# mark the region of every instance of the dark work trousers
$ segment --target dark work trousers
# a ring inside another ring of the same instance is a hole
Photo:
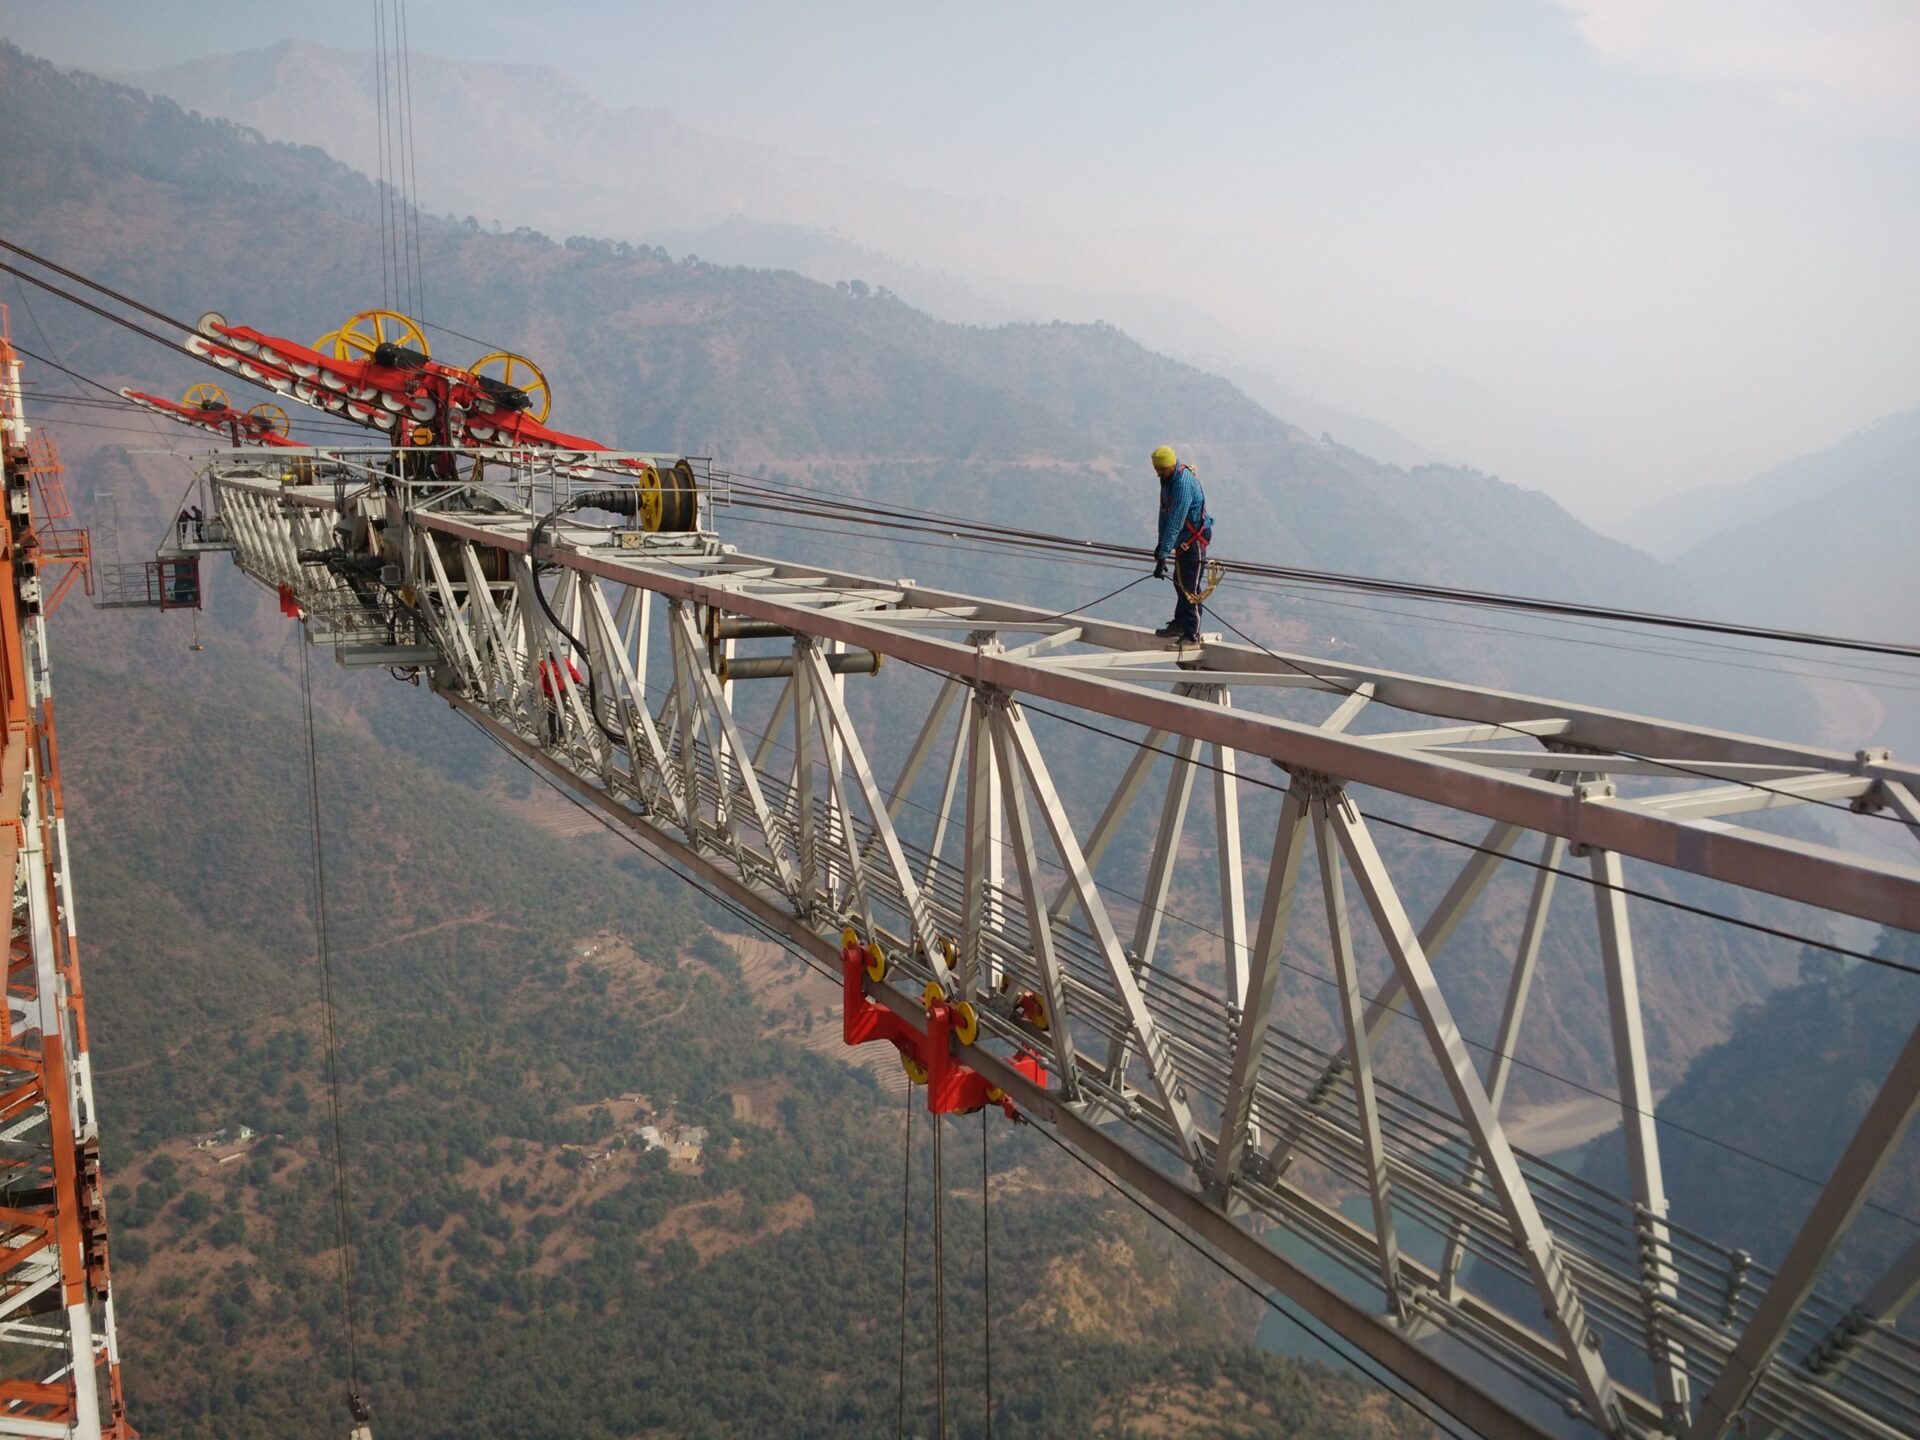
[[[1202,587],[1206,555],[1205,546],[1195,543],[1174,555],[1174,583],[1176,591],[1176,606],[1173,622],[1182,638],[1190,639],[1197,638],[1203,607],[1198,603],[1187,598],[1189,594],[1198,595]]]

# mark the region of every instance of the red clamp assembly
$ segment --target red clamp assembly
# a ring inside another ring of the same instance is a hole
[[[1011,1119],[1017,1116],[1017,1107],[1006,1093],[953,1057],[950,1036],[970,1045],[978,1035],[978,1016],[969,1002],[948,1000],[937,983],[929,983],[926,990],[927,1024],[924,1032],[866,994],[866,981],[880,982],[886,974],[887,960],[878,947],[861,944],[851,929],[843,932],[843,1039],[849,1046],[882,1039],[895,1045],[910,1081],[927,1087],[927,1110],[933,1114],[972,1114],[988,1104],[998,1104]],[[1042,1088],[1049,1079],[1039,1055],[1024,1051],[1012,1061],[1014,1069]]]

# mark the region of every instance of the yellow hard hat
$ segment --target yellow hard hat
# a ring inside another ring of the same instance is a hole
[[[1155,449],[1151,455],[1151,462],[1156,470],[1170,470],[1177,465],[1177,455],[1172,447],[1163,445]]]

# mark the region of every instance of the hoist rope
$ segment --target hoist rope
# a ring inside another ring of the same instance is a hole
[[[989,1107],[981,1107],[981,1160],[983,1316],[984,1394],[985,1440],[991,1440],[993,1432],[992,1327],[991,1242],[989,1178]]]
[[[406,0],[395,0],[398,19],[400,70],[400,133],[404,146],[408,231],[413,273],[412,297],[410,314],[417,316],[425,307],[424,282],[424,265],[421,241],[417,154],[414,137],[410,39]]]
[[[382,300],[382,308],[392,310],[398,285],[397,267],[393,257],[392,188],[389,179],[390,167],[388,159],[390,134],[387,116],[387,50],[385,30],[385,7],[381,0],[374,0],[375,48],[376,187],[380,221]]]
[[[913,1086],[910,1080],[905,1087],[905,1111],[900,1283],[898,1334],[899,1355],[898,1363],[897,1422],[896,1433],[900,1440],[905,1438],[908,1272],[908,1263],[911,1225],[912,1123],[915,1096]]]
[[[354,1257],[349,1186],[344,1153],[341,1094],[326,894],[325,859],[309,644],[304,632],[296,638],[301,660],[301,682],[305,721],[304,730],[314,878],[314,920],[319,968],[321,1012],[324,1039],[331,1137],[335,1221],[340,1253],[338,1279],[347,1351],[350,1402],[359,1398],[357,1327],[354,1306]]]
[[[936,1112],[932,1117],[933,1229],[936,1438],[945,1440],[947,1414],[945,1261],[944,1248],[944,1215],[946,1199],[943,1170],[942,1118]]]

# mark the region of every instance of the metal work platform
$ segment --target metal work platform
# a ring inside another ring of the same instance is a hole
[[[325,483],[286,484],[238,451],[207,463],[239,565],[327,638],[423,671],[437,694],[673,864],[839,974],[845,928],[885,952],[885,976],[864,993],[924,1030],[929,983],[978,1012],[979,1035],[952,1054],[1192,1236],[1484,1435],[1558,1434],[1571,1414],[1609,1436],[1920,1434],[1920,1344],[1894,1324],[1920,1270],[1919,1246],[1859,1303],[1823,1293],[1820,1277],[1920,1104],[1920,1032],[1910,1038],[1779,1269],[1669,1220],[1626,868],[1714,885],[1731,902],[1785,900],[1879,925],[1920,930],[1920,866],[1772,827],[1773,812],[1818,804],[1887,816],[1920,835],[1920,771],[1875,752],[1850,754],[1215,640],[1178,650],[1139,628],[735,552],[703,527],[672,536],[583,522],[564,508],[572,486],[608,484],[609,456],[500,460],[467,486],[416,485],[370,458],[340,457]],[[1604,996],[1630,1184],[1616,1195],[1516,1146],[1502,1114],[1557,882],[1571,878]],[[1482,1059],[1457,1023],[1468,973],[1442,955],[1511,856],[1530,863],[1529,901],[1505,933],[1505,1002]],[[1331,1036],[1288,1008],[1280,981],[1308,931],[1324,938],[1339,1021]],[[1415,823],[1463,858],[1430,906],[1380,846],[1381,828]],[[1393,1020],[1414,1036],[1430,1089],[1390,1083],[1374,1062]],[[1098,816],[1076,820],[1055,776],[1106,774]],[[1167,937],[1176,922],[1206,939],[1201,969]],[[1198,789],[1214,833],[1182,848]],[[1341,1210],[1337,1196],[1364,1197],[1365,1219]]]

